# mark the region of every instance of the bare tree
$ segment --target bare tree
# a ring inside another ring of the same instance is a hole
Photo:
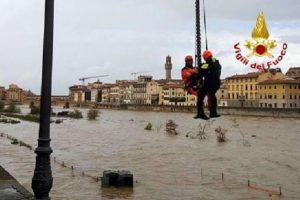
[[[226,134],[227,130],[222,128],[219,126],[216,130],[215,128],[215,132],[217,137],[217,141],[220,142],[226,142]]]
[[[178,125],[172,120],[168,120],[166,124],[166,133],[174,135],[178,135],[179,134],[176,129],[177,129]]]
[[[231,119],[233,123],[232,127],[236,128],[242,137],[244,147],[245,146],[249,146],[251,145],[249,141],[245,139],[245,134],[240,127],[240,124],[238,123],[236,118],[233,118]]]
[[[194,132],[192,131],[188,131],[190,132],[186,133],[186,137],[190,137],[192,139],[198,139],[202,140],[207,138],[207,134],[209,132],[207,132],[208,130],[215,121],[216,120],[211,120],[207,121],[203,124],[199,123],[199,124],[196,131],[195,132],[197,133],[193,134]]]

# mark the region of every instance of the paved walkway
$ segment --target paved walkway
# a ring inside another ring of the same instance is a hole
[[[17,180],[8,173],[5,169],[0,166],[0,199],[3,200],[31,200],[32,198],[32,194],[25,189],[21,184],[19,184]]]

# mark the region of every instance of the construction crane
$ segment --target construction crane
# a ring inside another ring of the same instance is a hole
[[[108,75],[99,75],[97,76],[85,77],[79,78],[79,81],[82,81],[82,85],[86,84],[85,83],[85,80],[94,78],[105,77],[110,76]]]
[[[144,73],[149,73],[151,71],[142,71],[138,72],[133,72],[130,74],[134,76],[134,80],[136,80],[136,75]]]

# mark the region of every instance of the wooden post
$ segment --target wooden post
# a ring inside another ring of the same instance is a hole
[[[280,185],[279,190],[279,195],[282,196],[282,189]]]

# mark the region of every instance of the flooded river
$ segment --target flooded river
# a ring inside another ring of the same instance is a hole
[[[61,124],[51,124],[51,145],[53,149],[52,157],[56,157],[57,161],[64,161],[66,165],[75,167],[75,173],[52,160],[52,169],[54,180],[51,196],[53,200],[80,200],[117,199],[152,200],[207,200],[220,199],[224,200],[247,199],[300,199],[300,119],[261,118],[249,117],[234,117],[239,127],[234,126],[233,116],[223,116],[213,122],[206,129],[206,139],[186,137],[187,132],[195,135],[200,122],[203,127],[205,122],[193,119],[193,114],[149,112],[139,112],[108,110],[102,110],[99,118],[95,121],[87,121],[86,116],[87,110],[81,110],[86,118],[78,120],[67,119]],[[10,172],[21,183],[31,191],[31,181],[33,173],[35,160],[35,154],[24,147],[11,145],[9,140],[5,138],[0,138],[0,164]],[[81,172],[94,176],[101,176],[103,171],[108,169],[133,171],[135,182],[134,190],[124,189],[102,189],[99,183],[86,176],[82,176]],[[23,121],[19,124],[12,125],[0,124],[0,133],[8,134],[33,146],[37,146],[38,124]],[[177,124],[178,136],[170,135],[165,133],[165,125],[167,120],[173,120]],[[226,136],[228,140],[224,143],[218,143],[214,130],[220,126],[227,130]],[[270,198],[267,190],[278,191],[281,185],[283,197],[274,196]],[[149,121],[153,124],[153,131],[143,130]],[[257,190],[247,188],[247,180],[259,188]],[[222,182],[222,172],[225,176]],[[24,113],[29,111],[23,109]]]

